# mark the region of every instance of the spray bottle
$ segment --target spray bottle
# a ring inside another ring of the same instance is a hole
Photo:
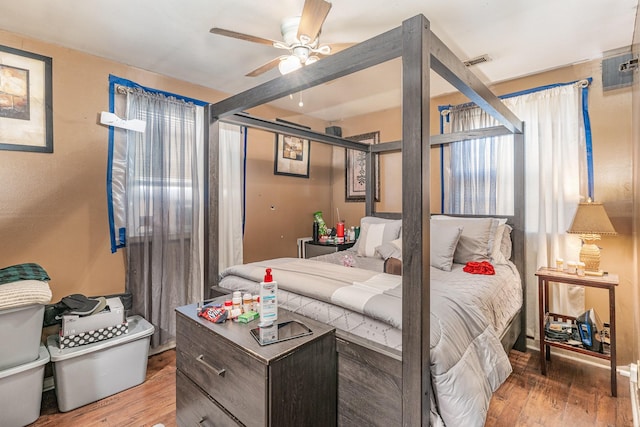
[[[264,278],[264,282],[260,282],[260,321],[258,326],[263,327],[272,325],[277,319],[278,314],[277,295],[277,282],[273,281],[273,278],[271,274],[271,268],[267,268]]]

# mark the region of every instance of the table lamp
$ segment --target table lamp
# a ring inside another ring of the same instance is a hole
[[[585,263],[585,274],[593,276],[602,276],[603,272],[600,268],[600,248],[594,243],[601,239],[601,235],[615,235],[617,234],[602,204],[594,202],[590,198],[585,202],[579,203],[572,223],[567,233],[579,234],[583,242],[579,257],[580,261]]]

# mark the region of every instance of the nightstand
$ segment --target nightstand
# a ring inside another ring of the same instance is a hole
[[[305,249],[305,258],[309,258],[332,253],[345,250],[351,248],[357,242],[335,243],[325,243],[317,241],[304,241]]]
[[[539,298],[540,359],[542,375],[546,375],[546,364],[550,357],[550,347],[555,347],[610,361],[611,377],[611,393],[613,397],[617,397],[616,362],[616,331],[615,308],[615,289],[618,284],[618,276],[610,274],[601,277],[595,276],[579,276],[558,271],[554,268],[542,267],[535,273],[538,278]],[[548,315],[552,319],[575,323],[575,317],[549,312],[549,282],[561,283],[580,286],[604,289],[608,290],[609,302],[609,319],[610,337],[609,354],[591,351],[586,348],[572,346],[566,343],[547,340],[545,334],[545,319]]]
[[[253,321],[246,324],[228,321],[219,325],[197,316],[195,304],[176,308],[176,418],[179,426],[207,425],[226,426],[335,426],[337,421],[337,363],[334,328],[330,326],[282,309],[278,312],[278,323],[296,319],[312,330],[312,334],[261,347],[249,331],[257,327],[258,321]]]

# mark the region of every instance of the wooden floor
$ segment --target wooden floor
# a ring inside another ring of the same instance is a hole
[[[613,398],[610,394],[609,372],[605,369],[584,365],[554,357],[548,367],[548,376],[542,376],[539,372],[539,353],[534,351],[523,353],[512,351],[509,356],[514,371],[504,384],[494,394],[487,417],[486,426],[498,427],[531,426],[551,426],[572,427],[599,426],[624,427],[633,425],[629,395],[629,379],[618,375],[618,398]],[[162,424],[167,427],[175,426],[175,351],[171,350],[149,358],[147,378],[143,384],[115,395],[66,413],[58,413],[54,391],[47,391],[43,397],[41,416],[32,426],[134,426],[138,427]]]

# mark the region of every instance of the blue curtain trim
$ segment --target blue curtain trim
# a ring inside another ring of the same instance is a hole
[[[124,247],[124,244],[116,242],[116,235],[114,219],[114,215],[112,191],[112,177],[113,157],[114,135],[114,129],[111,125],[109,128],[108,141],[108,153],[107,176],[107,191],[108,215],[110,234],[111,252],[114,253],[120,248]],[[109,112],[114,113],[114,106],[115,102],[114,91],[115,83],[109,77]]]
[[[594,194],[594,174],[593,159],[592,140],[592,136],[589,113],[588,110],[588,86],[582,87],[582,108],[583,120],[585,131],[586,158],[587,166],[588,192],[588,197],[595,201]],[[592,79],[588,78],[589,84],[591,84]]]
[[[592,76],[587,78],[565,83],[559,83],[542,86],[499,96],[498,99],[505,99],[537,92],[549,89],[578,83],[583,80],[589,81],[589,85],[582,88],[582,108],[583,120],[585,131],[586,157],[587,165],[588,195],[592,200],[595,200],[593,195],[594,191],[594,173],[593,162],[592,135],[590,123],[590,119],[588,109],[588,89],[593,80]],[[441,153],[440,162],[441,160],[441,193],[444,194],[444,182],[442,178],[443,157]],[[441,112],[452,107],[451,105],[438,106],[438,111]],[[440,132],[443,133],[442,114],[440,114]],[[460,104],[459,107],[463,107],[475,105],[475,103],[468,103],[464,104]]]
[[[118,249],[126,247],[126,228],[122,227],[116,232],[115,226],[112,189],[112,177],[114,138],[114,131],[113,127],[109,127],[108,145],[107,186],[108,217],[109,223],[111,250],[114,254]],[[122,78],[109,74],[109,112],[115,113],[115,86],[119,85],[127,87],[138,88],[151,93],[162,94],[166,96],[193,103],[198,106],[205,106],[209,104],[203,101],[143,86],[127,79]]]

